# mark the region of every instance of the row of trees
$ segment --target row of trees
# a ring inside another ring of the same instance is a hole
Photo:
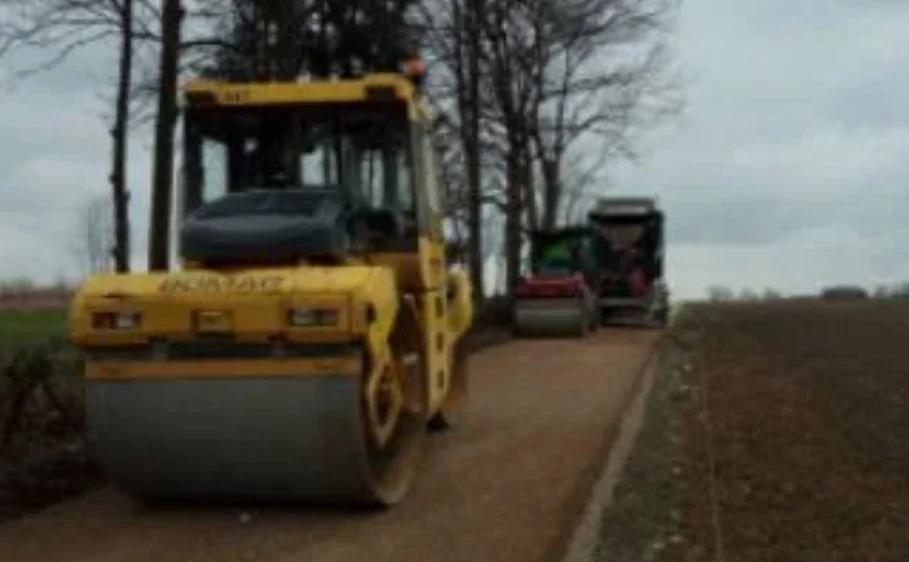
[[[860,286],[851,285],[826,287],[821,290],[821,294],[832,294],[841,293],[845,295],[860,295],[877,299],[909,299],[909,282],[901,282],[888,285],[878,285],[871,292]],[[727,287],[715,285],[707,289],[708,300],[713,302],[775,300],[786,298],[782,293],[774,289],[768,288],[760,292],[747,288],[737,292]],[[787,298],[809,298],[816,295],[796,295]]]
[[[777,300],[784,298],[783,293],[771,288],[766,288],[762,291],[758,291],[750,288],[744,288],[739,291],[723,286],[716,285],[708,287],[707,292],[708,300],[715,302],[742,301]]]
[[[0,60],[24,48],[54,49],[44,65],[23,70],[26,74],[63,63],[71,52],[100,41],[116,41],[119,47],[112,123],[111,204],[113,260],[116,271],[129,270],[128,162],[130,126],[141,122],[143,107],[154,117],[154,148],[148,261],[150,269],[167,269],[176,126],[178,120],[177,83],[182,74],[196,74],[231,79],[294,79],[300,76],[350,76],[362,71],[390,69],[405,56],[419,52],[429,65],[427,94],[438,115],[436,131],[447,212],[459,242],[465,244],[478,296],[483,294],[485,258],[503,241],[507,287],[515,286],[526,230],[552,226],[577,216],[590,196],[604,189],[606,167],[616,159],[634,157],[636,134],[681,108],[681,90],[672,66],[669,47],[676,0],[344,0],[0,0]]]
[[[872,298],[882,299],[893,298],[905,299],[909,298],[909,282],[901,282],[888,285],[877,285],[871,293]]]

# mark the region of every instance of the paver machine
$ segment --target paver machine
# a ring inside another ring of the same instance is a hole
[[[196,500],[391,505],[402,499],[416,470],[427,430],[452,426],[461,414],[467,385],[462,339],[472,322],[472,288],[465,272],[448,267],[429,131],[430,115],[412,79],[395,72],[350,79],[302,82],[236,83],[194,80],[183,88],[182,208],[178,239],[182,268],[173,272],[93,276],[85,280],[71,304],[70,332],[85,354],[87,426],[91,447],[115,485],[135,496],[155,500]]]
[[[655,326],[663,326],[668,322],[669,302],[668,289],[663,279],[664,262],[664,213],[658,208],[654,198],[640,197],[609,197],[600,199],[588,215],[590,227],[598,230],[599,234],[595,239],[597,244],[598,302],[602,322],[629,321]]]
[[[514,296],[513,307],[513,330],[517,336],[572,336],[583,337],[598,328],[600,322],[597,306],[596,244],[595,239],[597,231],[586,226],[573,226],[549,231],[533,231],[530,236],[530,274],[520,279]]]

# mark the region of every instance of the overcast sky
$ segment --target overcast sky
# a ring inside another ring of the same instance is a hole
[[[684,0],[678,35],[678,58],[690,78],[687,113],[676,123],[650,135],[642,146],[644,158],[635,166],[622,166],[614,172],[614,194],[657,194],[668,215],[668,280],[676,295],[696,298],[711,284],[760,289],[771,286],[787,292],[812,291],[827,282],[887,283],[909,278],[909,21],[909,3],[895,0],[787,0]],[[0,94],[0,278],[27,276],[44,281],[75,270],[72,248],[80,205],[108,191],[109,149],[103,94],[99,79],[110,78],[113,61],[111,51],[98,49],[75,56],[61,69],[33,78],[13,92]],[[150,142],[147,134],[134,138],[130,174],[133,196],[135,262],[144,268]],[[0,77],[27,61],[21,59],[0,63]]]

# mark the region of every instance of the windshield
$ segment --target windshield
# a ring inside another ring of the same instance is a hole
[[[325,193],[321,191],[296,189],[292,190],[258,190],[241,192],[217,200],[198,210],[196,216],[206,218],[225,217],[241,215],[279,215],[312,216],[326,201]]]
[[[600,224],[601,234],[611,249],[618,251],[624,251],[638,244],[644,234],[647,226],[638,222],[628,222],[624,223],[612,223]]]
[[[582,249],[578,240],[569,238],[566,238],[545,243],[539,251],[536,263],[536,275],[542,277],[560,277],[568,275],[580,269],[581,253]]]
[[[184,140],[184,189],[189,190],[190,209],[232,193],[266,190],[335,190],[343,201],[357,201],[371,206],[393,208],[410,215],[413,211],[413,201],[410,144],[406,118],[390,110],[353,112],[329,107],[318,111],[283,108],[223,109],[205,109],[187,113]]]

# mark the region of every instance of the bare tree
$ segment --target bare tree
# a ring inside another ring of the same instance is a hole
[[[444,76],[434,80],[435,95],[445,117],[460,134],[464,185],[470,184],[460,200],[464,206],[472,193],[505,215],[505,253],[509,288],[516,282],[526,231],[535,228],[553,228],[562,220],[582,216],[586,204],[605,183],[605,169],[615,157],[633,157],[634,134],[680,108],[680,101],[669,71],[667,39],[671,30],[672,0],[483,0],[481,11],[469,0],[426,0],[425,19],[435,60],[441,62]],[[475,191],[468,173],[468,155],[481,154],[482,184]],[[472,208],[463,214],[476,229],[482,212]],[[466,47],[474,42],[465,24],[472,15],[470,31],[477,31],[475,55]],[[479,93],[473,96],[470,90],[474,76]],[[474,119],[481,130],[472,138]]]
[[[567,189],[574,189],[576,197],[589,190],[597,172],[607,166],[613,156],[633,156],[632,133],[673,113],[681,107],[678,88],[670,71],[670,59],[666,41],[671,31],[672,0],[534,0],[539,17],[535,69],[535,106],[531,115],[532,135],[543,178],[540,218],[543,228],[554,228],[563,210]],[[567,175],[575,175],[574,186],[569,187]],[[570,169],[582,165],[580,160],[587,160],[586,169]]]
[[[774,301],[779,300],[783,298],[783,296],[781,292],[775,289],[771,288],[765,288],[762,295],[762,300],[767,301]]]
[[[397,0],[379,3],[369,0],[340,3],[327,0],[306,0],[278,3],[261,0],[234,0],[230,2],[163,0],[160,16],[160,33],[147,32],[142,36],[161,42],[154,85],[146,84],[143,90],[157,96],[150,230],[149,265],[152,270],[169,268],[170,211],[173,195],[174,130],[177,117],[176,82],[181,69],[190,69],[208,76],[233,80],[292,80],[303,74],[319,76],[349,76],[363,70],[387,70],[405,57],[408,51],[406,12],[414,0]],[[192,36],[183,36],[181,24],[185,21],[194,23]]]
[[[168,268],[177,78],[181,71],[205,72],[230,79],[292,79],[302,74],[329,76],[391,68],[419,42],[443,68],[430,90],[445,124],[436,130],[450,139],[441,148],[446,200],[459,237],[467,234],[476,293],[482,296],[486,210],[504,213],[507,286],[516,283],[526,229],[555,226],[561,216],[577,216],[614,156],[633,156],[633,131],[663,117],[668,107],[664,77],[668,51],[664,43],[672,0],[423,0],[419,19],[410,17],[418,0],[332,2],[328,0],[298,0],[283,3],[249,0],[0,0],[0,7],[15,8],[17,16],[0,23],[0,56],[14,46],[56,47],[59,54],[47,64],[57,63],[76,48],[120,34],[121,43],[112,175],[117,224],[126,223],[125,132],[130,105],[121,103],[124,92],[137,91],[157,98],[149,263],[152,269]],[[158,46],[157,61],[151,65],[152,79],[130,88],[134,44]],[[117,235],[118,256],[128,256],[128,227]]]
[[[559,199],[561,203],[558,207],[559,222],[566,223],[584,222],[588,210],[593,204],[597,196],[602,195],[604,191],[610,187],[609,179],[605,165],[608,159],[605,151],[599,151],[592,154],[584,151],[570,151],[564,156],[559,168],[560,174]]]
[[[738,299],[742,301],[754,301],[759,300],[759,294],[753,289],[747,287],[740,290]]]
[[[158,84],[158,100],[155,124],[155,133],[152,176],[152,190],[149,229],[148,270],[169,270],[170,246],[171,207],[173,198],[174,136],[178,116],[177,99],[177,84],[179,65],[181,30],[184,13],[181,0],[163,0],[160,20],[161,36],[161,47],[159,57]]]
[[[112,168],[110,180],[112,189],[115,237],[114,258],[116,271],[122,273],[128,272],[130,268],[130,232],[128,208],[129,196],[127,180],[128,146],[130,115],[130,102],[132,83],[134,52],[133,20],[135,0],[121,0],[120,5],[114,8],[118,10],[120,43],[114,123],[111,133],[113,146],[112,155]]]
[[[428,91],[436,112],[445,126],[447,136],[445,145],[451,156],[450,165],[457,169],[460,185],[453,187],[458,191],[459,215],[468,234],[472,276],[478,299],[485,292],[484,257],[490,246],[486,241],[502,238],[488,229],[500,227],[498,222],[486,220],[487,211],[505,212],[507,138],[502,127],[494,121],[499,114],[489,108],[497,103],[492,88],[491,53],[484,29],[489,9],[496,6],[496,0],[423,0],[420,21],[423,52],[430,68]],[[500,251],[498,244],[491,244],[496,252]]]
[[[876,299],[885,299],[890,297],[892,293],[891,292],[891,288],[886,285],[879,285],[874,288],[873,293],[873,297]]]
[[[0,59],[9,58],[15,53],[24,50],[38,50],[48,54],[42,61],[32,67],[21,69],[13,74],[13,79],[20,80],[62,64],[71,54],[79,49],[117,39],[119,47],[113,120],[111,131],[112,147],[110,181],[113,204],[110,209],[115,230],[114,258],[116,270],[123,273],[129,270],[130,243],[130,229],[128,209],[129,194],[127,173],[128,157],[128,139],[130,124],[130,104],[133,82],[133,67],[136,36],[148,36],[147,27],[148,21],[157,11],[153,0],[0,0],[0,9],[3,15],[0,25]]]
[[[708,287],[707,291],[709,300],[715,302],[723,302],[735,300],[735,295],[733,290],[724,286],[715,285]]]
[[[111,211],[112,204],[110,198],[102,195],[95,195],[88,199],[78,210],[73,241],[73,250],[81,272],[86,275],[111,271],[114,237],[113,213]]]
[[[302,75],[321,76],[350,76],[362,72],[393,69],[412,52],[415,43],[408,16],[417,0],[391,0],[384,2],[369,0],[352,0],[345,2],[326,0],[297,0],[290,2],[273,2],[266,0],[197,0],[198,9],[187,13],[188,20],[203,21],[210,36],[189,38],[182,43],[185,50],[209,47],[210,59],[204,65],[207,75],[234,80],[292,80]]]
[[[481,125],[480,104],[481,29],[479,21],[485,4],[484,0],[452,0],[451,5],[451,46],[449,58],[452,62],[455,81],[455,95],[457,110],[460,118],[458,130],[462,154],[464,158],[466,195],[464,203],[468,233],[471,276],[478,304],[482,305],[485,291],[483,237],[483,225],[482,164],[480,158],[480,129]]]
[[[480,69],[481,62],[479,18],[484,8],[484,0],[471,0],[466,11],[467,16],[463,21],[467,29],[466,56],[467,61],[464,85],[466,106],[469,110],[468,126],[463,130],[463,141],[467,154],[468,216],[472,218],[470,222],[470,248],[472,279],[479,303],[482,304],[485,295],[484,258],[482,235],[483,230],[482,219],[483,210],[482,201],[482,163],[480,158],[481,150],[480,144],[481,124],[480,108],[482,101],[480,95],[481,80]]]
[[[149,264],[152,269],[167,268],[173,165],[173,136],[177,117],[176,96],[177,74],[181,53],[220,47],[224,43],[216,36],[208,35],[211,29],[201,25],[203,35],[182,43],[179,31],[184,9],[179,0],[166,0],[161,7],[156,0],[0,0],[3,17],[0,23],[0,58],[25,49],[45,51],[50,55],[33,67],[22,69],[13,75],[14,79],[21,79],[61,64],[74,52],[88,46],[119,38],[119,59],[112,129],[112,158],[110,179],[114,204],[111,209],[116,230],[115,262],[118,271],[129,270],[130,232],[128,209],[129,194],[127,184],[128,140],[131,100],[148,99],[150,94],[159,99],[156,115]],[[154,87],[145,82],[134,88],[133,75],[136,46],[159,46],[157,61],[153,66]],[[212,16],[208,0],[188,0],[193,7],[192,14],[204,23]]]
[[[902,299],[909,298],[909,282],[901,282],[892,286],[890,290],[890,296],[894,298],[898,298]]]
[[[504,140],[504,200],[502,204],[505,217],[504,232],[506,289],[510,295],[517,284],[520,273],[524,213],[528,212],[530,225],[535,227],[536,219],[535,195],[532,191],[532,153],[530,121],[534,92],[532,86],[535,69],[533,65],[539,18],[533,6],[519,0],[496,0],[487,2],[482,27],[484,44],[487,50],[487,83],[494,101],[487,109],[493,112],[488,124],[499,129]]]

